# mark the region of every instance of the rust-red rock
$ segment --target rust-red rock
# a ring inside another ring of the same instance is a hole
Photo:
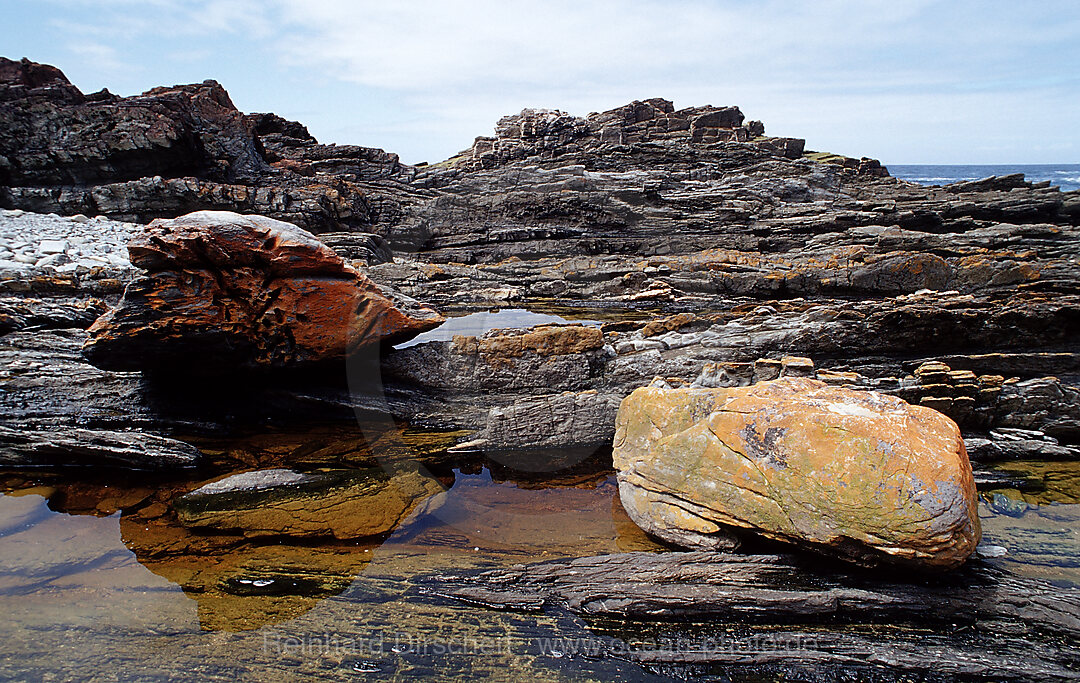
[[[439,325],[444,319],[432,310],[378,286],[306,232],[290,224],[266,218],[225,212],[197,212],[177,219],[155,221],[129,246],[132,262],[148,272],[131,282],[119,307],[98,319],[83,350],[89,360],[102,368],[121,370],[165,369],[191,366],[208,369],[293,367],[343,359],[361,349],[381,343],[398,343]]]

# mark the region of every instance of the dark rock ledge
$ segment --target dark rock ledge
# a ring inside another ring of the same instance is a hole
[[[651,668],[662,666],[665,673],[699,674],[721,665],[730,676],[734,665],[759,674],[789,675],[801,680],[849,680],[851,675],[878,680],[906,680],[911,676],[990,680],[1061,681],[1080,678],[1080,591],[1015,576],[974,561],[961,571],[934,578],[904,577],[842,570],[829,565],[789,555],[739,555],[705,552],[666,552],[617,554],[426,577],[417,581],[418,592],[493,609],[544,612],[567,610],[582,617],[597,638],[590,656],[605,656],[605,639],[612,651],[629,646],[631,658]],[[723,643],[721,647],[701,648],[703,642]]]

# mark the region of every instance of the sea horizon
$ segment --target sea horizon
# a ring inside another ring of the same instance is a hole
[[[1080,189],[1080,163],[1073,164],[885,164],[892,176],[901,179],[917,182],[923,185],[940,185],[995,176],[1023,173],[1028,181],[1035,183],[1046,181],[1066,192]]]

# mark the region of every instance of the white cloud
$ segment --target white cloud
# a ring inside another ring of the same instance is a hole
[[[379,138],[338,141],[385,145],[411,159],[442,157],[468,144],[475,135],[489,133],[497,117],[530,106],[556,107],[581,114],[656,95],[674,99],[677,106],[739,104],[750,117],[763,119],[770,131],[806,136],[813,147],[868,154],[877,149],[913,162],[951,147],[954,155],[996,133],[1004,117],[1024,116],[1024,102],[1039,106],[1025,115],[1043,130],[1008,132],[1014,155],[1050,136],[1075,136],[1076,101],[1080,22],[1075,3],[1063,0],[1033,4],[988,0],[817,0],[813,2],[718,0],[546,0],[540,3],[504,0],[95,0],[100,20],[77,28],[88,44],[104,46],[106,36],[195,36],[244,45],[266,56],[267,64],[315,83],[344,83],[394,102],[399,114],[363,128]],[[347,111],[331,111],[318,118],[328,131],[354,135],[358,127]],[[86,6],[89,0],[51,0],[65,6]]]
[[[89,40],[71,42],[66,48],[85,63],[97,70],[110,74],[114,74],[128,70],[128,65],[121,60],[115,48],[109,45]]]

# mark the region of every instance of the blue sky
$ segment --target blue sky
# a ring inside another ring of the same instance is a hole
[[[543,0],[421,0],[1,0],[0,55],[54,64],[87,93],[104,87],[126,96],[157,86],[217,79],[242,111],[269,111],[304,122],[321,141],[377,146],[399,153],[406,162],[437,161],[469,146],[474,136],[490,134],[498,117],[529,107],[557,108],[581,115],[657,95],[674,100],[676,106],[738,104],[748,117],[764,120],[768,134],[805,137],[809,148],[878,158],[887,163],[1080,163],[1080,1],[1025,2],[988,0],[763,0]]]

